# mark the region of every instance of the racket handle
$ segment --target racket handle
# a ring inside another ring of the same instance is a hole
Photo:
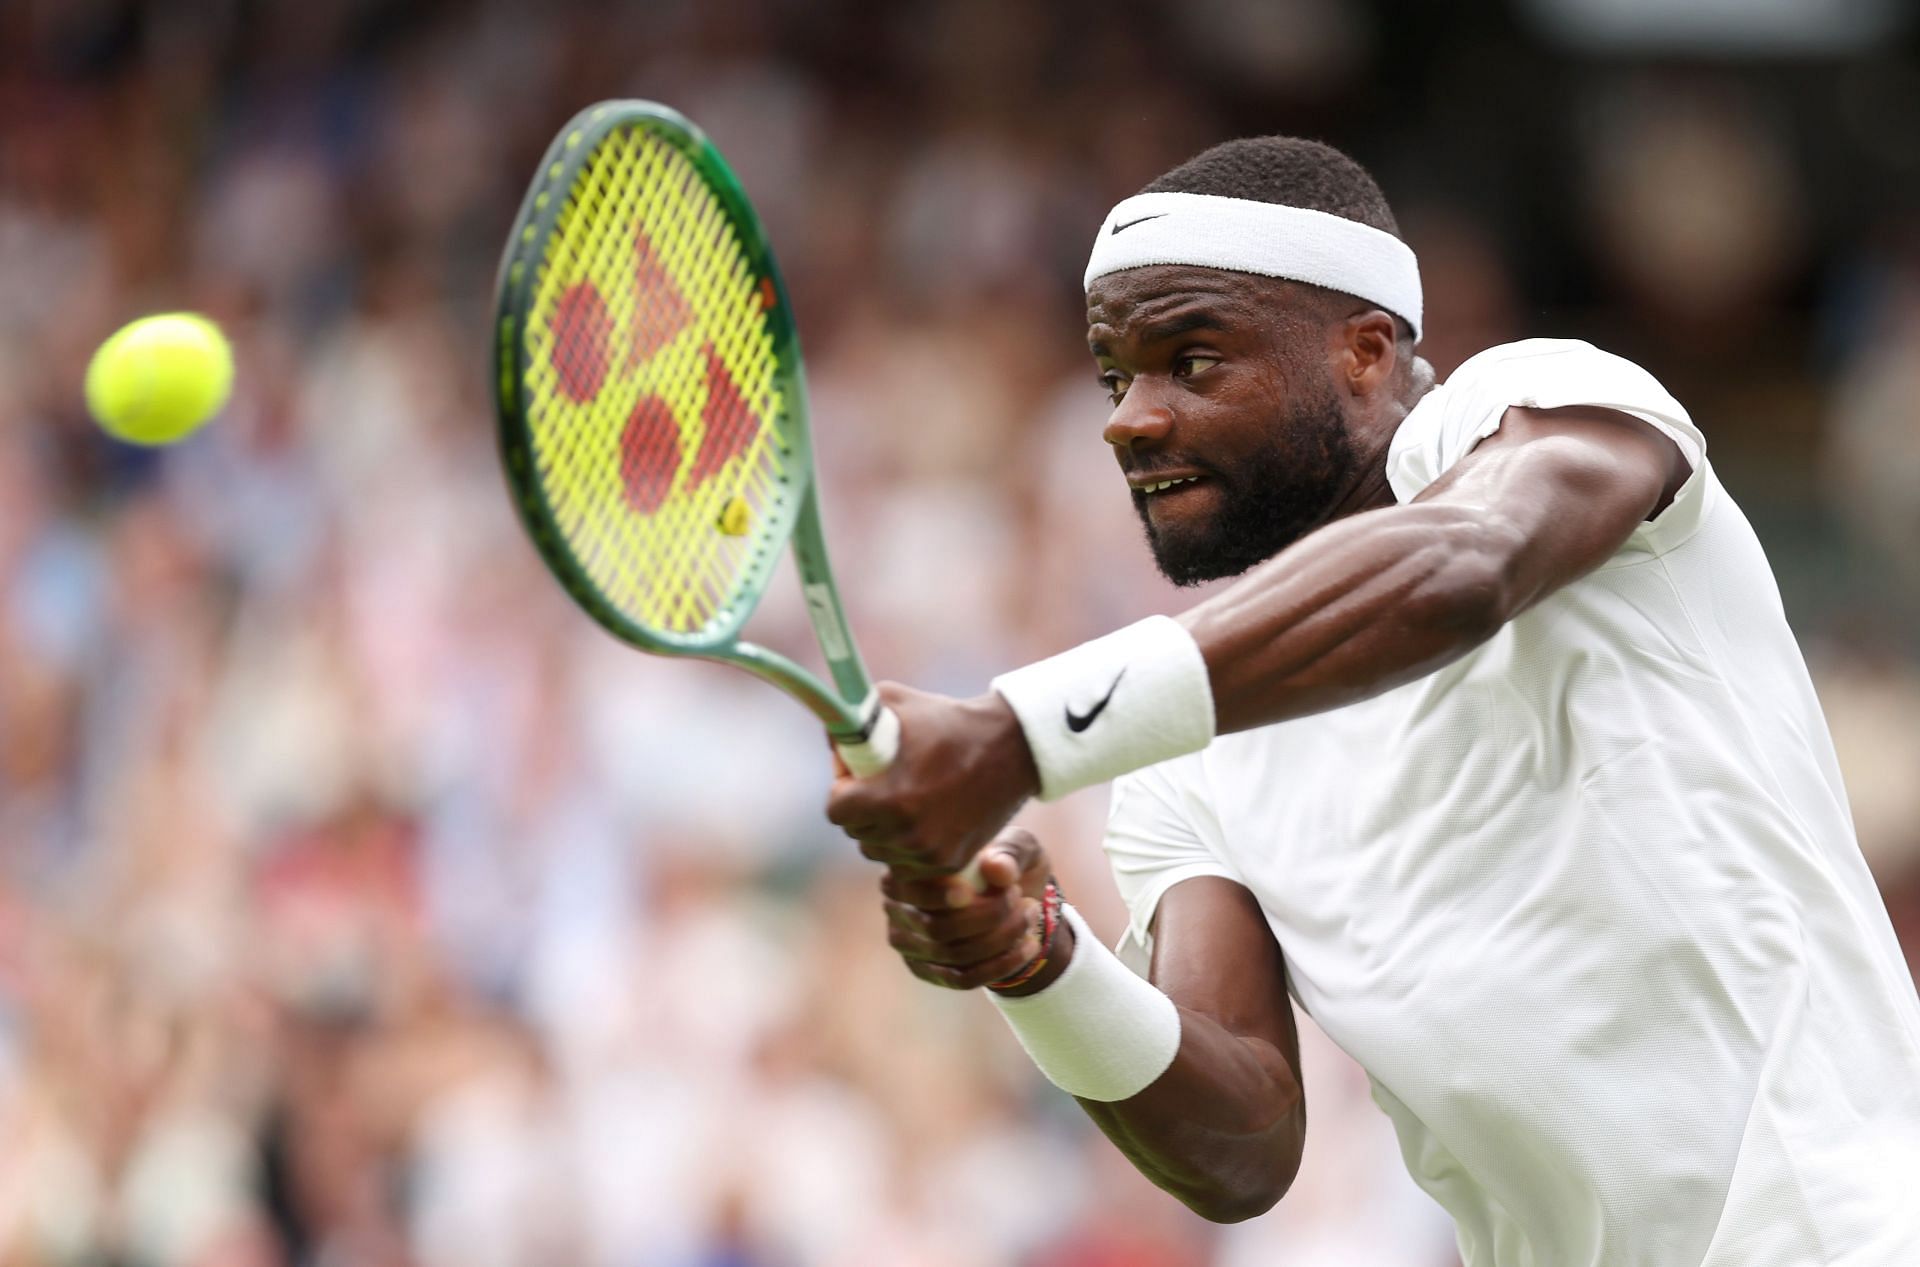
[[[868,778],[883,772],[892,764],[899,748],[900,726],[897,716],[891,709],[880,706],[866,737],[863,741],[836,744],[836,749],[851,773],[858,778]]]
[[[867,778],[885,772],[899,751],[900,726],[897,716],[891,709],[880,706],[866,740],[852,743],[836,743],[835,747],[850,772],[857,778]],[[986,886],[980,874],[980,860],[977,855],[960,874],[974,892],[984,892]]]

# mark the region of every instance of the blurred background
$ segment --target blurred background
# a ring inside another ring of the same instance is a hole
[[[886,949],[872,871],[822,821],[827,752],[805,713],[741,675],[630,654],[565,604],[513,523],[495,461],[484,358],[496,255],[534,162],[561,121],[599,97],[659,98],[705,124],[765,214],[794,292],[810,368],[830,534],[870,664],[880,675],[971,694],[997,671],[1190,599],[1154,576],[1100,432],[1106,408],[1084,348],[1078,277],[1106,207],[1192,152],[1233,135],[1286,131],[1336,142],[1375,170],[1424,264],[1435,367],[1516,336],[1582,336],[1649,365],[1689,407],[1771,554],[1838,739],[1862,839],[1907,946],[1920,956],[1920,57],[1902,0],[1517,0],[1469,5],[1307,0],[1189,0],[1177,6],[1006,0],[458,0],[11,1],[0,5],[0,1267],[515,1267],[992,1267],[1449,1267],[1449,1225],[1411,1185],[1359,1072],[1311,1030],[1306,1038],[1312,1132],[1301,1182],[1274,1216],[1219,1230],[1144,1185],[1030,1069],[985,1002],[915,983]],[[236,399],[199,437],[164,453],[117,446],[84,418],[80,381],[91,348],[132,316],[182,307],[211,312],[237,340]],[[1098,928],[1120,926],[1098,845],[1105,795],[1091,792],[1028,815]],[[784,591],[762,613],[771,641],[805,645],[800,606]]]

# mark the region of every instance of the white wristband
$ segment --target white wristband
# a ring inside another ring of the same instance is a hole
[[[995,678],[991,685],[1008,702],[1018,718],[1039,772],[1041,800],[1052,800],[1144,767],[1205,748],[1215,735],[1215,715],[1207,667],[1191,634],[1172,617],[1154,616],[1050,658]]]
[[[1179,1049],[1181,1026],[1177,1007],[1165,994],[1127,968],[1091,931],[1071,905],[1062,905],[1062,914],[1075,934],[1072,956],[1062,975],[1036,994],[1015,998],[988,992],[1038,1069],[1056,1086],[1082,1099],[1104,1102],[1126,1100],[1152,1084],[1172,1063]]]

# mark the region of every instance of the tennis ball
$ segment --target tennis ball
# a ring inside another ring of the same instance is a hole
[[[85,391],[89,410],[107,433],[130,443],[153,446],[170,444],[188,435],[226,404],[232,385],[234,369],[230,345],[216,324],[199,314],[167,313],[136,320],[109,337],[93,355],[86,374]]]
[[[719,530],[724,534],[737,536],[746,534],[751,522],[751,512],[747,503],[743,498],[735,496],[726,503],[721,512],[718,521]]]

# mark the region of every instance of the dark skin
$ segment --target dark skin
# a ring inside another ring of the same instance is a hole
[[[1396,505],[1384,471],[1393,432],[1433,382],[1393,317],[1354,299],[1290,283],[1183,265],[1112,273],[1088,292],[1089,344],[1116,404],[1104,436],[1134,486],[1192,474],[1199,480],[1145,495],[1144,511],[1162,542],[1202,541],[1234,489],[1232,476],[1281,419],[1317,417],[1300,403],[1327,397],[1346,443],[1302,445],[1295,456],[1306,468],[1343,446],[1352,462],[1328,461],[1300,538],[1182,617],[1208,665],[1219,733],[1230,733],[1356,703],[1426,674],[1467,653],[1542,598],[1597,567],[1668,503],[1691,472],[1676,445],[1640,420],[1604,408],[1507,409],[1500,428],[1409,504]],[[1154,1084],[1124,1102],[1082,1105],[1141,1171],[1206,1217],[1232,1222],[1267,1210],[1292,1183],[1304,1137],[1304,1104],[1283,960],[1255,899],[1244,887],[1210,877],[1175,885],[1157,907],[1152,981],[1180,1008],[1183,1035],[1174,1063]],[[1037,774],[1016,718],[996,694],[956,701],[889,684],[880,689],[903,723],[899,758],[881,777],[836,780],[827,813],[882,863],[891,941],[918,977],[967,990],[1013,976],[1038,955],[1037,906],[1049,867],[1038,841],[1005,823],[1037,789]],[[1074,955],[1071,930],[1060,931],[1039,974],[1012,992],[1035,993],[1054,981]],[[978,855],[981,891],[956,874]]]
[[[1178,884],[1163,897],[1154,916],[1150,980],[1180,1009],[1181,1037],[1174,1061],[1152,1084],[1123,1102],[1078,1101],[1084,1111],[1144,1175],[1201,1215],[1217,1222],[1236,1222],[1265,1212],[1286,1192],[1298,1170],[1307,1128],[1297,1035],[1281,952],[1253,895],[1245,887],[1217,877],[1200,877]],[[971,988],[1011,976],[1039,953],[1034,916],[1050,867],[1038,842],[1022,828],[1009,828],[989,847],[982,862],[985,893],[941,879],[909,877],[890,869],[883,880],[890,941],[917,977],[948,988]],[[1007,993],[1032,994],[1055,978],[1074,953],[1072,931],[1062,926],[1040,977]]]

